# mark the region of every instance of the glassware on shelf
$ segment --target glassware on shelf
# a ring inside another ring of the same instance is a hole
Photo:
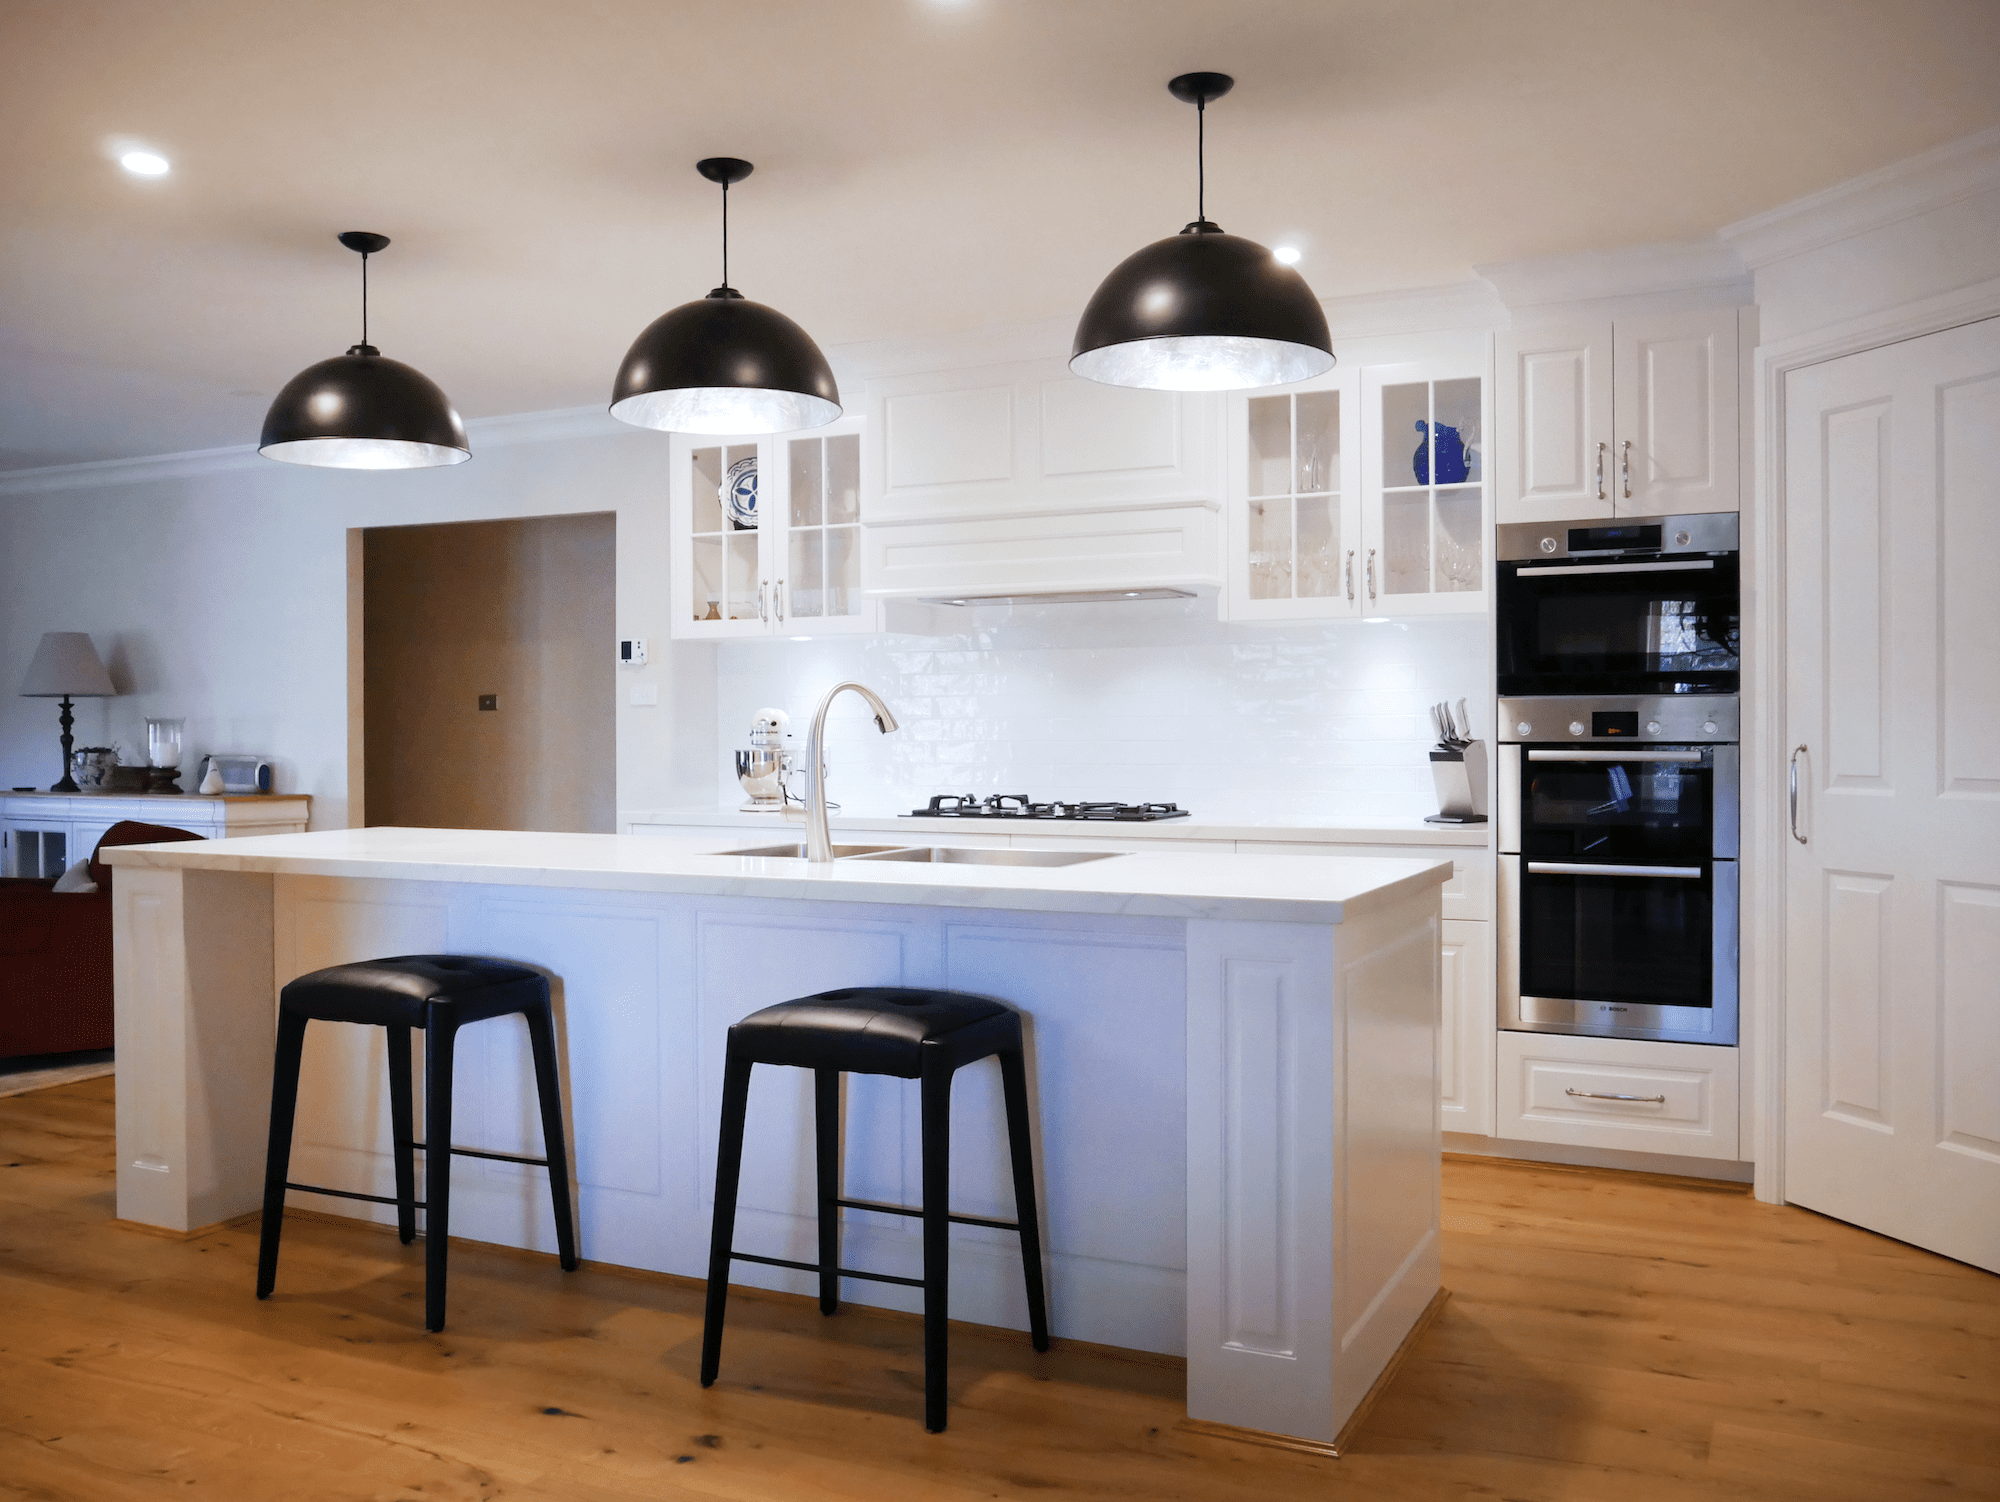
[[[177,793],[182,790],[176,785],[183,748],[184,717],[148,717],[146,721],[148,760],[146,791],[156,793]]]

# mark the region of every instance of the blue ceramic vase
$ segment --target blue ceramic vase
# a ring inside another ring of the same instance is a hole
[[[1467,482],[1469,472],[1464,448],[1458,429],[1442,423],[1436,424],[1434,430],[1422,419],[1414,424],[1418,432],[1427,432],[1427,437],[1418,445],[1413,457],[1413,467],[1417,483],[1447,485]],[[1436,474],[1433,482],[1429,462],[1433,436],[1436,444]]]

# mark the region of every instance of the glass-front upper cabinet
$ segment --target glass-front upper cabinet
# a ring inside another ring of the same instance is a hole
[[[729,441],[676,435],[673,446],[674,636],[694,638],[816,635],[877,629],[877,608],[861,591],[860,418],[850,418],[809,433]]]
[[[1350,372],[1339,372],[1279,393],[1238,395],[1231,403],[1227,530],[1228,572],[1226,618],[1237,620],[1319,619],[1356,613],[1361,591],[1360,451],[1357,378]]]
[[[1363,373],[1363,419],[1373,437],[1364,460],[1362,604],[1364,616],[1478,612],[1485,608],[1489,564],[1486,474],[1487,382],[1478,371],[1417,364],[1371,367]]]

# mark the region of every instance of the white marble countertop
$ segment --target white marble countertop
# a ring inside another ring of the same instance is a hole
[[[1348,858],[1307,855],[1175,852],[1137,853],[1062,867],[1033,868],[853,861],[813,867],[801,859],[732,856],[718,853],[747,843],[741,827],[710,837],[371,828],[123,847],[105,853],[113,866],[677,893],[704,895],[1185,918],[1330,923],[1451,877],[1451,862],[1434,856]],[[798,835],[770,819],[771,842]],[[896,843],[932,843],[928,834]]]
[[[1279,819],[1268,821],[1205,821],[1197,817],[1143,822],[929,818],[880,813],[833,813],[829,825],[835,832],[889,832],[901,841],[921,842],[955,834],[1005,835],[1014,838],[1099,837],[1124,843],[1152,840],[1200,840],[1434,846],[1486,848],[1492,825],[1435,825],[1417,818]],[[669,826],[803,831],[803,822],[774,815],[708,808],[664,808],[620,811],[620,828],[636,823]]]

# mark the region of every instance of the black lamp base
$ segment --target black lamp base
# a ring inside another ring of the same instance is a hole
[[[61,779],[48,790],[52,792],[73,793],[82,791],[72,777],[73,722],[72,703],[69,696],[63,695],[60,701],[60,739],[62,750],[63,773]]]

